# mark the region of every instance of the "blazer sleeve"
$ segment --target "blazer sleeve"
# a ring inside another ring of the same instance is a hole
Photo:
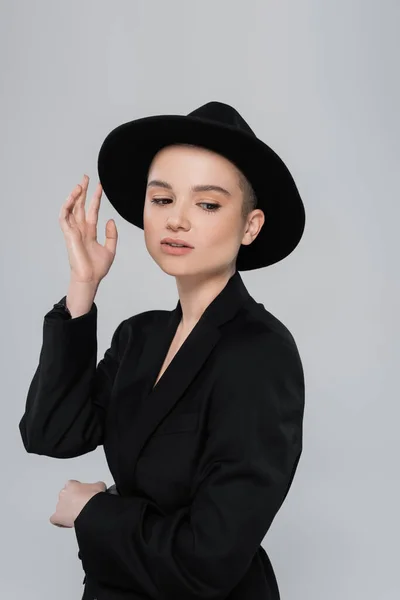
[[[166,515],[150,498],[116,496],[100,492],[89,500],[75,520],[75,531],[85,572],[104,586],[112,586],[158,599],[176,597],[182,600],[209,599],[217,600],[225,598],[245,574],[285,497],[292,482],[302,450],[302,425],[304,406],[304,375],[296,346],[281,337],[264,334],[250,344],[243,344],[224,358],[213,388],[205,444],[192,486],[190,504]]]
[[[44,316],[42,345],[37,369],[30,384],[26,400],[25,411],[19,423],[19,429],[26,452],[58,458],[67,458],[79,456],[94,450],[103,440],[103,430],[105,413],[118,366],[118,346],[119,336],[124,320],[114,332],[110,346],[97,366],[97,307],[94,302],[89,312],[73,319],[60,305],[61,300]]]

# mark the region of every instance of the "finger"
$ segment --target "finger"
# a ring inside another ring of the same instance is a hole
[[[50,518],[49,520],[51,524],[59,526],[59,524],[57,522],[57,517],[55,512]]]
[[[77,203],[81,197],[82,191],[82,186],[79,184],[77,184],[74,189],[73,189],[64,206],[67,209],[66,214],[66,219],[68,222],[70,216],[73,212]]]
[[[76,225],[75,218],[71,219],[72,213],[72,209],[76,200],[78,192],[76,187],[71,194],[67,198],[65,202],[61,207],[59,214],[59,221],[61,228],[64,232],[68,232],[71,228],[71,227]]]
[[[89,177],[84,173],[80,186],[81,190],[73,208],[73,212],[75,219],[78,224],[85,222],[85,205],[86,197],[89,181]]]
[[[62,206],[60,212],[60,216],[63,211],[64,215],[66,211],[71,212],[76,202],[80,196],[82,190],[82,186],[79,184],[77,184],[66,199],[65,203]]]
[[[86,221],[87,227],[87,234],[89,240],[97,241],[97,228],[99,212],[101,203],[102,192],[103,190],[99,181],[91,200],[87,213]]]
[[[49,520],[51,524],[52,524],[58,527],[66,528],[67,527],[58,523],[53,520],[52,521],[52,516]]]
[[[74,216],[71,212],[69,215],[69,224],[72,229],[74,229],[78,228],[78,226]]]
[[[100,207],[101,203],[102,191],[102,187],[100,182],[98,182],[95,191],[93,195],[88,209],[87,216],[86,220],[89,225],[93,227],[97,227],[98,217]]]
[[[115,222],[112,218],[111,220],[107,221],[106,226],[106,230],[105,232],[106,238],[104,246],[115,256],[118,238],[118,233]]]

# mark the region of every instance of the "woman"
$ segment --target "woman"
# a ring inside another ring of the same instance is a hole
[[[289,330],[249,294],[238,272],[263,267],[283,259],[296,247],[304,230],[304,208],[293,179],[280,157],[258,139],[235,108],[213,101],[185,116],[168,115],[136,120],[113,129],[102,145],[98,163],[100,182],[85,215],[88,177],[76,188],[60,210],[60,223],[66,239],[71,270],[68,292],[45,317],[40,361],[32,381],[19,429],[27,452],[61,458],[77,457],[102,445],[116,486],[107,490],[104,482],[86,483],[70,480],[61,492],[51,524],[74,528],[85,573],[85,599],[279,599],[278,587],[270,561],[261,544],[292,483],[302,449],[302,425],[304,406],[304,375],[296,344]],[[121,217],[143,229],[147,251],[164,272],[176,278],[179,300],[174,310],[149,310],[123,320],[115,330],[109,347],[97,366],[97,308],[93,297],[115,258],[118,234],[113,219],[106,224],[106,243],[102,247],[95,238],[102,188]]]

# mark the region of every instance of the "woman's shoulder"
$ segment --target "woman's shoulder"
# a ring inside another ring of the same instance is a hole
[[[269,345],[275,343],[285,343],[296,348],[296,343],[293,335],[286,324],[281,319],[265,308],[264,304],[258,302],[251,296],[249,300],[238,313],[236,326],[232,327],[232,334],[233,338],[231,342],[236,338],[242,347],[247,344],[252,345],[256,340]]]

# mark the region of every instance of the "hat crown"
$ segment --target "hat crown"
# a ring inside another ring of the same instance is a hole
[[[194,118],[206,119],[218,124],[227,125],[238,129],[254,136],[256,135],[237,110],[228,104],[216,101],[212,101],[203,105],[191,112],[187,116],[196,117]]]

